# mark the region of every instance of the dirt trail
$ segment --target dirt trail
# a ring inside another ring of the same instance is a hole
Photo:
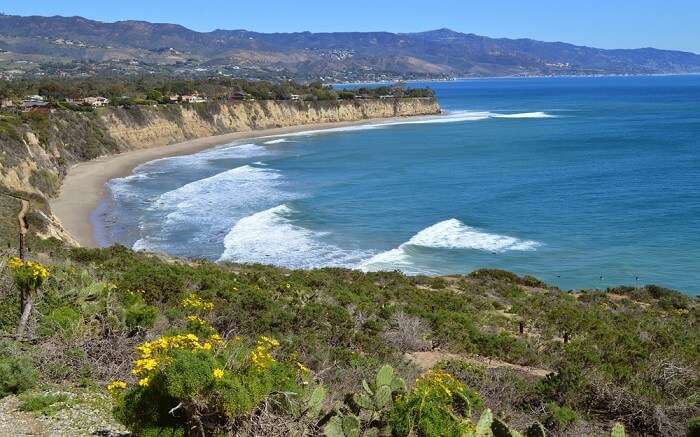
[[[476,355],[457,354],[437,351],[428,351],[426,352],[414,352],[406,354],[406,357],[421,370],[427,370],[431,368],[441,361],[446,360],[457,360],[483,366],[487,368],[506,368],[530,375],[540,377],[544,377],[552,372],[551,370],[527,366],[523,366]]]

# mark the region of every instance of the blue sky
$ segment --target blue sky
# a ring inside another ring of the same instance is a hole
[[[549,41],[562,41],[605,48],[622,48],[653,47],[700,52],[700,0],[473,0],[398,1],[368,0],[339,1],[335,0],[198,0],[181,1],[147,0],[0,0],[0,11],[8,14],[31,15],[77,15],[104,21],[131,19],[176,23],[200,31],[217,29],[246,29],[264,32],[309,31],[374,31],[411,32],[447,27],[455,30],[495,37],[527,37]]]

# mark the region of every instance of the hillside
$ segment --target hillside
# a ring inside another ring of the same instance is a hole
[[[7,71],[75,74],[101,72],[105,74],[167,72],[177,74],[229,74],[240,77],[323,78],[336,81],[399,78],[440,78],[474,76],[523,76],[532,75],[694,73],[700,72],[700,55],[686,52],[653,49],[607,50],[556,42],[545,42],[528,39],[492,38],[445,29],[416,33],[364,32],[322,33],[261,33],[244,30],[217,30],[210,32],[197,32],[178,25],[130,21],[107,23],[76,17],[26,17],[2,15],[0,19],[0,67]]]
[[[691,418],[700,414],[697,395],[700,386],[698,300],[658,287],[622,288],[599,292],[564,293],[533,278],[490,269],[445,278],[407,277],[397,272],[364,273],[342,269],[298,270],[181,260],[133,252],[120,246],[102,250],[54,248],[50,252],[36,250],[31,256],[49,268],[24,342],[11,341],[19,317],[17,288],[23,284],[17,262],[0,256],[0,395],[0,422],[14,420],[41,436],[62,428],[69,435],[122,435],[104,429],[120,430],[111,415],[138,435],[359,435],[339,431],[337,427],[361,429],[364,435],[466,436],[515,435],[502,424],[522,430],[535,425],[528,434],[560,436],[608,435],[615,422],[622,422],[632,435],[684,436]],[[485,423],[488,433],[474,434],[476,422]],[[184,432],[193,425],[197,432]]]

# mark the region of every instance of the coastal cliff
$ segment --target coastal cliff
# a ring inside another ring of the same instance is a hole
[[[151,147],[175,143],[190,139],[236,132],[310,124],[352,121],[407,116],[439,114],[441,110],[434,98],[404,98],[377,100],[304,102],[300,101],[249,101],[224,104],[216,103],[208,103],[184,107],[171,105],[154,108],[133,109],[115,108],[101,114],[101,121],[106,128],[108,135],[121,145],[131,148]]]
[[[33,224],[32,230],[42,237],[54,237],[67,241],[72,241],[52,215],[48,200],[57,194],[70,166],[105,155],[116,154],[126,151],[167,145],[193,139],[236,132],[247,132],[264,129],[310,124],[356,121],[395,117],[439,114],[440,107],[434,98],[402,98],[343,101],[247,101],[211,102],[188,105],[174,105],[111,107],[86,112],[59,110],[46,114],[32,112],[0,116],[0,190],[21,195],[32,200],[32,209],[28,217]],[[17,208],[13,200],[0,195],[0,213],[5,224],[0,227],[0,239],[13,238],[12,220],[8,220]]]

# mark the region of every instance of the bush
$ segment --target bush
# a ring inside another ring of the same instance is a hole
[[[14,279],[16,284],[19,289],[25,292],[35,292],[44,282],[48,278],[49,274],[48,270],[42,264],[31,261],[24,261],[16,257],[9,258],[8,264],[14,275]]]
[[[403,312],[397,312],[391,317],[392,327],[383,333],[385,341],[402,352],[430,350],[431,342],[429,339],[431,335],[431,331],[428,323],[418,317],[407,314]]]
[[[28,358],[19,356],[0,356],[0,398],[12,394],[16,394],[21,393],[31,388],[36,384],[37,378],[37,372],[32,363]]]
[[[138,359],[134,361],[132,373],[138,378],[137,384],[128,389],[125,382],[115,381],[107,387],[116,400],[115,415],[122,423],[138,433],[154,429],[198,429],[208,434],[230,429],[239,417],[251,414],[253,410],[274,393],[285,393],[285,396],[300,397],[304,391],[301,382],[306,378],[308,370],[301,365],[279,361],[272,355],[280,343],[271,338],[262,336],[253,344],[248,344],[238,337],[226,343],[207,322],[198,315],[190,315],[187,320],[188,327],[198,332],[202,337],[192,332],[164,336],[137,347]],[[214,305],[192,293],[182,300],[182,308],[202,315],[211,310]]]
[[[544,423],[547,428],[554,430],[564,430],[578,419],[578,417],[575,411],[566,405],[560,406],[553,402],[551,402],[546,405],[547,416],[545,418]]]
[[[474,426],[469,420],[473,411],[482,409],[482,402],[477,393],[470,390],[451,375],[441,370],[431,370],[418,379],[413,390],[406,395],[398,398],[395,408],[392,414],[391,423],[394,435],[443,436],[463,435],[474,430]]]
[[[158,309],[153,306],[147,305],[140,294],[136,292],[129,292],[124,300],[125,311],[124,312],[124,322],[127,327],[132,330],[144,330],[152,327],[158,314]]]
[[[63,306],[50,311],[50,312],[40,320],[39,333],[44,336],[51,336],[56,334],[65,339],[71,339],[78,336],[83,326],[83,320],[81,314],[76,310],[70,307]]]

